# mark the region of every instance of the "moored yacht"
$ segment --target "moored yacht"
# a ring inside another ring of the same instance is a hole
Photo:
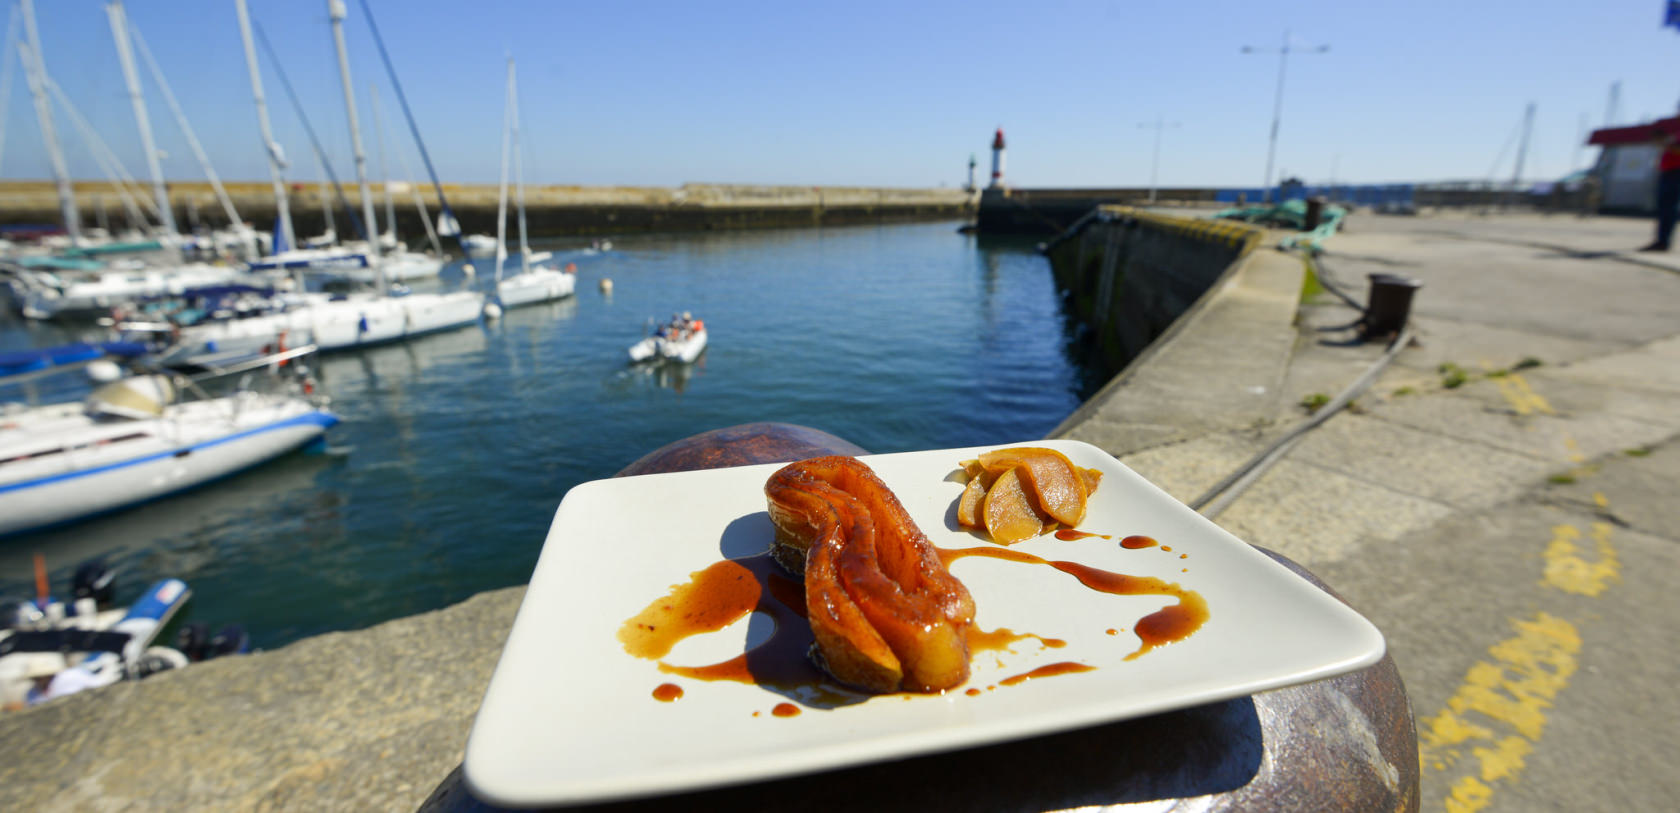
[[[497,230],[494,249],[496,255],[494,300],[503,309],[571,296],[575,289],[575,265],[568,264],[565,269],[559,268],[551,252],[533,253],[529,244],[522,172],[522,147],[519,137],[519,122],[515,62],[509,58],[507,73],[507,96],[504,119],[501,181],[500,185]],[[516,196],[519,233],[520,273],[503,278],[503,269],[508,258],[505,239],[508,190],[508,164],[511,153],[517,192]]]
[[[156,373],[119,378],[95,389],[84,401],[35,406],[8,404],[0,408],[0,536],[72,522],[183,491],[258,464],[320,439],[339,418],[324,409],[326,401],[305,369],[295,365],[282,377],[278,366],[315,351],[313,347],[303,347],[192,378]],[[100,348],[83,346],[10,354],[0,360],[0,372],[10,372],[14,380],[79,367],[115,352],[132,357],[138,350],[127,344]],[[209,379],[259,371],[271,367],[280,382],[266,389],[242,386],[227,395],[211,396],[201,385]]]

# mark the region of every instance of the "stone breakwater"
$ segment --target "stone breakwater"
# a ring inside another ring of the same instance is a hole
[[[934,189],[714,184],[687,184],[677,187],[610,187],[539,185],[526,187],[527,210],[532,231],[541,237],[607,235],[637,232],[764,228],[948,219],[971,216],[976,196],[959,189]],[[0,224],[58,223],[59,211],[54,185],[46,181],[0,181]],[[498,188],[492,184],[444,184],[444,192],[467,233],[494,233]],[[220,225],[227,220],[209,184],[198,182],[170,183],[170,194],[177,223],[190,223],[193,210],[205,224]],[[259,228],[270,228],[276,215],[271,184],[254,182],[226,183],[230,199],[241,218]],[[84,225],[97,224],[101,209],[114,230],[127,223],[121,199],[108,184],[100,182],[76,182],[76,194]],[[320,233],[324,225],[318,186],[312,183],[293,184],[289,203],[297,230],[304,234]],[[408,184],[391,183],[400,231],[410,242],[425,239]],[[428,184],[418,188],[434,218],[438,210],[436,195]],[[375,183],[371,191],[383,218],[384,186]],[[346,198],[360,216],[360,193],[347,187]],[[341,210],[335,214],[341,232],[348,230]]]

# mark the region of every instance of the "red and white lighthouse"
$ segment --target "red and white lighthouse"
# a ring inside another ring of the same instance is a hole
[[[992,170],[989,188],[1001,188],[1003,184],[1003,179],[1005,155],[1005,140],[1003,131],[1000,126],[996,131],[992,147]]]

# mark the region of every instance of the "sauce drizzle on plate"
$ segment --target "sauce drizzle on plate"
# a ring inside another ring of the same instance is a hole
[[[657,662],[661,672],[703,681],[732,681],[767,687],[810,707],[831,708],[865,701],[871,696],[840,686],[816,667],[807,656],[814,640],[805,617],[803,584],[786,575],[767,553],[738,559],[722,560],[696,572],[621,625],[617,637],[628,654]],[[1050,560],[1012,549],[989,546],[957,549],[936,549],[947,567],[962,558],[977,557],[1048,566],[1071,575],[1088,589],[1114,595],[1160,595],[1177,599],[1176,603],[1139,618],[1131,627],[1143,645],[1125,658],[1131,660],[1157,647],[1188,638],[1208,620],[1208,606],[1198,592],[1152,577],[1126,575],[1069,561]],[[767,640],[735,657],[709,665],[677,665],[664,660],[678,643],[692,636],[723,630],[754,611],[771,619],[775,629]],[[1045,648],[1064,648],[1066,640],[1003,629],[987,631],[971,629],[967,637],[971,652],[1007,650],[1013,643],[1033,637]],[[1000,681],[1000,685],[1013,685],[1035,678],[1086,671],[1096,667],[1063,661]],[[682,696],[683,689],[668,682],[653,690],[654,698],[669,703]],[[1157,543],[1148,537],[1131,536],[1121,541],[1122,547],[1149,547]],[[781,702],[771,712],[778,717],[798,714],[798,706]]]

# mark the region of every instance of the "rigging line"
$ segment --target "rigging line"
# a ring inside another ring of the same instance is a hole
[[[50,77],[43,77],[45,86],[61,104],[90,152],[118,193],[132,221],[149,232],[154,226],[144,215],[136,200],[156,217],[155,207],[144,194],[131,194],[127,184],[139,185],[126,171],[97,133],[81,115],[62,90]]]
[[[377,135],[378,159],[387,225],[394,242],[401,245],[398,235],[393,195],[391,188],[391,179],[387,163],[388,143],[378,96],[376,83],[370,83],[370,101],[373,112],[373,121]]]
[[[11,4],[4,42],[0,46],[0,158],[3,158],[6,131],[7,113],[10,107],[10,99],[13,82],[14,61],[10,57],[16,46],[16,37],[21,15],[16,4]]]
[[[1490,185],[1495,182],[1500,166],[1503,162],[1507,153],[1520,137],[1523,126],[1520,121],[1513,129],[1509,137],[1493,162],[1487,175]]]
[[[322,145],[303,108],[300,101],[260,23],[253,21],[252,25],[257,38],[274,67],[284,89],[309,138],[316,155],[332,184],[340,204],[345,210],[355,229],[369,244],[371,250],[377,251],[377,247],[369,236],[361,220],[349,203],[341,184],[327,159]]]
[[[129,19],[126,23],[128,32],[166,103],[174,116],[182,134],[198,160],[218,200],[230,222],[230,227],[237,229],[242,227],[243,223],[201,143],[197,137],[164,75],[151,53],[139,29]]]
[[[361,0],[360,4],[368,21],[373,38],[404,114],[438,198],[442,217],[457,224],[455,236],[463,257],[469,256],[465,244],[465,230],[461,227],[448,202],[414,118],[401,83],[396,74],[369,4],[368,0]]]
[[[431,221],[429,213],[417,184],[412,183],[413,174],[401,149],[393,150],[404,178],[405,183],[408,187],[422,223],[426,230],[429,242],[433,249],[439,256],[443,256],[444,251],[437,233]]]

